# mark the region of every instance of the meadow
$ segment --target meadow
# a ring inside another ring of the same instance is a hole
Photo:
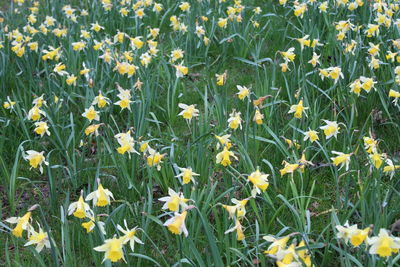
[[[314,266],[400,266],[400,231],[400,107],[400,3],[396,0],[188,0],[184,1],[166,0],[13,0],[0,3],[0,266],[277,266],[281,267]]]

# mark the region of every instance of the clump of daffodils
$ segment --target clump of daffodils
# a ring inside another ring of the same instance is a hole
[[[126,133],[119,133],[114,136],[117,140],[117,141],[120,146],[117,148],[117,152],[120,154],[124,154],[127,152],[129,155],[129,157],[131,153],[135,153],[138,154],[140,153],[136,151],[134,147],[135,143],[134,138],[131,136],[130,131],[129,129]]]
[[[276,261],[277,266],[305,266],[309,267],[312,266],[311,256],[308,249],[309,245],[309,241],[301,240],[298,244],[295,238],[290,245],[288,245],[290,238],[297,233],[294,233],[289,235],[281,237],[276,237],[269,235],[263,237],[269,244],[268,248],[263,252],[266,256],[270,257]]]
[[[339,240],[343,240],[347,245],[349,241],[353,247],[360,247],[363,243],[368,250],[369,254],[373,255],[377,255],[380,257],[386,258],[399,253],[400,245],[400,238],[395,236],[391,235],[389,231],[383,228],[379,229],[378,235],[373,235],[371,227],[369,227],[362,229],[358,229],[358,226],[355,224],[350,226],[348,222],[343,225],[337,225],[336,228],[337,232],[336,236]]]
[[[245,207],[249,199],[249,198],[241,200],[238,200],[234,198],[230,200],[232,201],[231,202],[236,205],[224,205],[223,203],[222,207],[228,212],[229,216],[229,218],[233,220],[233,222],[234,226],[231,228],[225,231],[225,235],[226,234],[236,231],[237,241],[241,241],[245,239],[244,229],[241,223],[241,220],[245,217],[246,213],[246,211]]]
[[[27,232],[27,236],[28,242],[26,242],[24,246],[36,245],[35,250],[39,253],[45,248],[50,248],[50,239],[47,232],[43,230],[39,223],[37,223],[37,231],[33,225],[32,212],[39,206],[34,205],[21,217],[12,217],[5,220],[8,223],[17,225],[10,231],[15,237],[22,238],[25,230]]]

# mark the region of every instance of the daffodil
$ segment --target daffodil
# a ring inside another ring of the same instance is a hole
[[[340,67],[331,67],[329,68],[328,69],[329,73],[329,77],[334,80],[335,85],[338,82],[339,78],[344,78],[344,76],[342,72]]]
[[[394,165],[393,161],[391,159],[387,159],[386,158],[385,163],[388,165],[383,168],[383,172],[390,175],[390,178],[393,178],[394,175],[396,170],[400,169],[400,165]]]
[[[103,234],[104,235],[106,235],[105,227],[105,223],[96,219],[94,218],[96,217],[91,216],[90,218],[89,216],[89,221],[82,223],[81,225],[86,231],[88,233],[92,232],[96,226],[97,225],[99,229]]]
[[[144,153],[148,151],[149,145],[149,141],[142,141],[141,143],[140,141],[140,146],[139,148],[140,152]]]
[[[304,138],[303,140],[305,141],[310,140],[312,143],[318,140],[319,140],[318,133],[317,131],[309,129],[309,131],[304,132]]]
[[[313,55],[312,58],[307,62],[310,64],[314,67],[315,67],[319,64],[321,63],[319,61],[320,55],[318,55],[314,52],[313,51]]]
[[[304,48],[304,46],[310,46],[310,40],[308,39],[309,37],[309,35],[305,35],[305,36],[301,38],[299,38],[296,39],[299,43],[302,51]]]
[[[154,3],[153,11],[157,13],[160,13],[161,12],[163,8],[162,4],[158,3]]]
[[[380,44],[378,44],[376,45],[370,42],[369,44],[370,48],[369,47],[368,52],[371,56],[375,56],[379,53],[380,49],[379,46],[380,48]]]
[[[257,125],[261,125],[263,122],[264,116],[265,115],[261,113],[258,107],[257,107],[255,111],[255,114],[253,118],[253,121],[255,121]]]
[[[17,103],[14,101],[10,100],[9,96],[7,96],[7,102],[6,100],[3,104],[3,108],[11,110],[13,110],[14,106]]]
[[[226,82],[227,76],[227,72],[222,73],[224,74],[217,74],[215,75],[217,80],[216,84],[219,86],[223,86]]]
[[[368,154],[369,153],[375,153],[377,150],[377,146],[378,142],[372,138],[370,137],[363,137],[364,145],[364,147]]]
[[[51,16],[46,16],[45,19],[44,24],[47,26],[55,26],[56,20],[56,19]]]
[[[299,119],[302,118],[302,114],[304,113],[305,115],[305,110],[309,109],[308,108],[303,106],[303,100],[300,100],[298,104],[296,105],[292,105],[288,113],[294,113],[294,117]]]
[[[350,240],[351,244],[355,247],[361,246],[360,245],[364,242],[365,242],[368,236],[368,234],[370,230],[369,226],[368,228],[362,229],[358,229],[351,235]]]
[[[100,119],[99,112],[95,110],[93,106],[88,107],[90,108],[85,108],[85,112],[81,114],[83,115],[82,116],[86,118],[91,122],[94,120],[99,121]]]
[[[235,216],[238,206],[236,205],[226,205],[222,204],[222,207],[228,212],[229,216],[229,218],[233,218]]]
[[[229,218],[233,218],[235,215],[237,218],[241,218],[245,216],[246,212],[245,206],[247,203],[249,199],[249,198],[244,199],[242,200],[238,200],[232,197],[231,202],[236,205],[229,206],[231,205],[226,205],[222,204],[222,207],[226,209],[228,211],[229,217]]]
[[[188,74],[188,67],[184,66],[182,61],[182,63],[178,65],[172,65],[175,67],[176,71],[176,76],[177,78],[181,78]]]
[[[66,67],[65,64],[61,63],[59,63],[54,67],[53,72],[54,72],[61,76],[68,75],[68,73],[69,72],[65,71]]]
[[[379,68],[382,63],[379,59],[374,57],[375,56],[371,56],[370,61],[371,62],[367,65],[372,69],[376,69],[375,70]]]
[[[140,239],[136,237],[137,229],[137,227],[135,227],[131,229],[128,228],[126,220],[124,218],[124,225],[126,229],[119,225],[117,225],[117,229],[124,234],[124,236],[120,238],[122,238],[124,244],[128,243],[128,241],[132,252],[134,252],[134,246],[135,242],[140,244],[144,244]]]
[[[369,155],[371,161],[375,168],[379,169],[382,165],[383,163],[384,155],[382,154],[380,154],[376,152],[374,153]]]
[[[289,247],[280,249],[276,254],[276,260],[277,266],[281,267],[282,266],[291,266],[295,265],[301,266],[301,264],[298,260],[298,256],[296,253],[295,248],[295,244],[291,244]]]
[[[250,91],[247,87],[243,86],[237,85],[237,89],[240,91],[237,93],[239,99],[242,100],[244,100],[244,98],[248,97],[250,93]]]
[[[235,130],[240,127],[240,129],[242,129],[242,125],[241,112],[236,112],[234,109],[230,115],[230,118],[228,120],[228,125],[231,129]]]
[[[166,154],[161,154],[153,149],[152,150],[149,146],[148,150],[147,163],[150,167],[156,166],[158,171],[159,170],[161,169],[161,164],[163,159],[165,155]]]
[[[235,226],[231,228],[226,231],[225,230],[225,234],[227,234],[231,232],[236,231],[237,233],[237,240],[240,241],[245,239],[245,237],[244,233],[243,228],[239,220],[240,219],[236,219],[235,224]]]
[[[43,169],[42,164],[49,165],[49,164],[45,159],[44,155],[44,151],[40,152],[39,152],[32,150],[28,150],[27,152],[26,150],[26,154],[24,157],[25,160],[29,161],[31,168],[37,168],[39,167],[40,172],[43,173]]]
[[[295,163],[291,164],[285,161],[283,162],[284,164],[284,168],[279,170],[281,171],[280,172],[281,176],[283,176],[289,173],[291,173],[291,174],[300,167],[300,164],[299,163]]]
[[[177,176],[174,177],[179,178],[181,178],[183,184],[188,184],[191,180],[194,184],[195,182],[194,176],[198,176],[200,175],[194,172],[193,171],[191,167],[187,167],[189,168],[179,168],[180,172]]]
[[[189,12],[190,10],[190,4],[187,2],[182,2],[179,6],[180,9],[185,12]]]
[[[92,124],[94,125],[89,125],[85,130],[85,132],[84,130],[86,136],[91,135],[89,134],[95,133],[95,136],[98,136],[99,133],[98,132],[99,127],[103,124]]]
[[[103,245],[94,248],[95,251],[101,252],[105,252],[103,262],[107,260],[109,260],[112,262],[117,262],[122,259],[124,261],[125,261],[123,249],[124,238],[123,237],[119,238],[113,237],[114,238],[105,240]]]
[[[140,8],[140,9],[135,10],[135,13],[136,17],[140,18],[141,20],[145,15],[144,9]]]
[[[121,111],[125,109],[126,107],[130,112],[131,110],[130,105],[132,101],[131,100],[131,91],[128,89],[124,89],[120,86],[117,83],[117,88],[119,92],[119,93],[117,96],[120,100],[113,104],[120,106],[121,107]]]
[[[43,231],[39,224],[39,230],[37,233],[33,228],[33,227],[30,228],[29,241],[23,246],[36,245],[36,248],[35,248],[38,253],[40,253],[44,247],[49,248],[50,248],[50,241],[47,233]]]
[[[182,234],[182,231],[187,238],[188,234],[188,231],[185,224],[185,220],[187,215],[187,211],[186,210],[181,213],[181,214],[177,212],[174,213],[174,217],[171,218],[167,220],[164,224],[164,226],[167,226],[168,230],[172,233],[178,235]]]
[[[183,193],[180,192],[178,193],[173,190],[174,189],[168,188],[168,192],[169,196],[160,198],[159,201],[165,202],[162,208],[163,210],[168,209],[171,211],[175,212],[179,212],[179,207],[183,207],[181,208],[184,209],[188,206],[187,205],[186,203],[190,200],[185,198],[184,199]]]
[[[249,175],[248,179],[253,185],[252,195],[253,197],[257,194],[260,194],[261,192],[265,192],[269,185],[268,178],[269,175],[262,173],[257,167],[257,170]]]
[[[36,121],[40,120],[42,116],[46,116],[46,113],[37,106],[35,105],[29,110],[27,118],[30,120]]]
[[[381,228],[378,235],[367,239],[367,242],[370,247],[369,249],[369,253],[372,254],[376,254],[380,256],[381,257],[387,257],[391,256],[394,252],[398,252],[400,248],[400,238],[389,235],[388,231],[385,229]]]
[[[90,217],[93,216],[93,213],[90,208],[88,204],[86,203],[81,195],[78,200],[78,201],[71,203],[68,208],[68,215],[74,214],[73,215],[76,217],[82,219],[86,217]]]
[[[332,151],[333,154],[338,155],[334,157],[331,157],[331,161],[332,160],[334,165],[337,166],[341,165],[340,166],[339,170],[340,169],[344,166],[346,166],[346,172],[349,168],[350,160],[352,153],[348,154],[342,153],[343,152]]]
[[[376,91],[375,85],[377,82],[372,79],[374,78],[369,78],[362,76],[361,75],[360,80],[362,84],[361,86],[365,91],[370,92],[371,89],[375,89]]]
[[[355,51],[357,43],[355,40],[352,40],[350,43],[346,44],[344,52],[347,53],[352,53],[350,54],[355,55]]]
[[[379,29],[380,26],[376,24],[368,24],[366,30],[364,32],[368,38],[369,37],[378,36],[380,32]]]
[[[328,69],[319,69],[319,76],[320,76],[323,81],[325,77],[329,77],[329,73]]]
[[[182,116],[182,117],[190,122],[193,117],[197,117],[199,114],[199,110],[194,107],[197,105],[187,105],[179,102],[178,107],[182,109],[182,111],[177,115]]]
[[[327,11],[328,5],[328,1],[323,1],[325,2],[320,3],[318,7],[320,13],[323,13],[321,12],[326,13]]]
[[[307,4],[305,3],[301,3],[303,4],[295,4],[294,7],[294,15],[297,17],[303,18],[304,13],[307,11]]]
[[[269,236],[265,236],[262,238],[268,242],[272,242],[264,253],[268,255],[275,255],[281,250],[285,248],[287,243],[289,239],[289,236],[287,236],[280,238],[276,238],[272,236],[268,235]]]
[[[96,190],[92,192],[86,196],[85,201],[88,201],[93,200],[93,205],[100,207],[102,207],[106,206],[110,204],[110,200],[111,198],[114,199],[112,192],[107,189],[104,189],[101,183],[99,183],[98,186],[97,190]]]
[[[337,123],[336,121],[322,120],[327,124],[325,125],[320,127],[321,130],[323,130],[326,137],[326,139],[328,139],[332,137],[333,135],[336,139],[338,133],[339,133],[340,128]]]
[[[102,55],[100,56],[99,57],[99,58],[105,60],[103,61],[109,64],[110,64],[113,59],[112,55],[111,54],[110,49],[106,49]]]
[[[346,244],[350,241],[353,246],[357,247],[363,243],[367,238],[369,232],[369,228],[366,228],[362,230],[358,228],[356,224],[351,226],[349,225],[348,220],[343,226],[339,225],[336,226],[337,231],[336,237],[340,239],[343,239]]]
[[[146,69],[150,63],[152,59],[151,55],[148,53],[147,52],[143,53],[140,57],[140,61],[143,67],[144,66]]]
[[[216,163],[219,164],[223,165],[225,167],[231,165],[231,157],[237,160],[239,159],[234,155],[234,153],[233,152],[228,150],[227,146],[224,146],[224,147],[223,151],[217,154],[216,157]]]
[[[176,49],[172,51],[171,52],[171,56],[170,54],[171,60],[171,62],[174,62],[182,58],[183,58],[184,54],[184,51],[178,48],[179,49]]]
[[[296,56],[295,52],[294,54],[295,49],[296,48],[292,47],[290,48],[286,51],[282,52],[282,51],[279,52],[285,60],[285,61],[289,62],[293,62]]]
[[[148,36],[148,37],[152,37],[153,39],[157,38],[158,34],[159,36],[160,30],[159,28],[150,28],[149,31],[150,32]]]
[[[46,134],[50,136],[49,128],[46,122],[35,122],[35,124],[36,128],[34,129],[35,133],[43,137],[44,134]]]
[[[215,135],[215,137],[218,141],[217,145],[216,146],[217,149],[220,149],[221,144],[222,146],[226,146],[228,150],[231,148],[232,144],[230,139],[228,139],[232,136],[229,134],[228,134],[221,136]]]
[[[228,20],[227,18],[219,18],[217,23],[220,28],[226,28]]]
[[[99,91],[99,93],[94,99],[92,103],[92,106],[96,105],[100,108],[103,108],[110,103],[110,99],[104,96],[103,95],[101,91]]]
[[[397,104],[398,100],[400,97],[400,92],[398,92],[392,89],[390,89],[389,93],[389,97],[390,97],[394,98],[393,103]]]
[[[79,72],[79,74],[85,76],[86,79],[89,79],[89,75],[88,74],[91,70],[87,68],[86,67],[85,63],[81,64],[83,65],[83,67]]]
[[[7,222],[12,224],[16,224],[16,227],[12,230],[12,234],[17,237],[22,237],[22,235],[24,230],[28,230],[31,226],[30,223],[31,217],[31,213],[29,210],[26,214],[21,217],[12,217],[5,220]]]
[[[120,154],[123,154],[127,152],[128,152],[130,156],[130,153],[134,153],[138,154],[140,153],[136,151],[134,147],[134,139],[131,135],[130,130],[125,133],[121,133],[117,134],[114,136],[117,140],[118,144],[119,142],[120,147],[117,148],[117,152]]]
[[[139,49],[143,47],[144,43],[141,36],[136,36],[138,37],[130,38],[130,42],[131,46],[134,50]]]
[[[76,76],[72,74],[73,75],[67,75],[67,77],[66,81],[67,85],[74,85],[75,87],[77,78]]]
[[[359,96],[361,92],[362,86],[360,79],[357,79],[353,81],[349,86],[351,90],[349,91],[353,93],[354,93]]]
[[[299,256],[301,260],[305,265],[307,267],[312,267],[311,256],[307,248],[306,249],[306,244],[303,239],[298,245],[296,248],[297,255]]]
[[[86,47],[86,43],[82,41],[78,41],[80,42],[72,42],[71,44],[74,51],[81,51]]]

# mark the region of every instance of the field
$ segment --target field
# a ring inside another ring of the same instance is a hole
[[[400,107],[400,3],[396,0],[299,0],[79,0],[11,0],[0,4],[0,266],[319,266],[400,266],[400,231]]]

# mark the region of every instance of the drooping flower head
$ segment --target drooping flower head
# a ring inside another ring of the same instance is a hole
[[[186,210],[181,213],[175,212],[174,217],[171,218],[167,220],[164,224],[164,226],[167,226],[168,230],[172,233],[178,235],[182,234],[182,231],[187,238],[188,234],[188,231],[185,224],[185,220],[187,215],[187,211]]]
[[[21,217],[13,217],[6,219],[6,222],[13,224],[16,224],[16,227],[12,230],[12,234],[17,237],[22,237],[22,235],[24,230],[28,230],[31,226],[30,223],[31,217],[31,213],[29,210],[26,214]]]
[[[87,195],[85,199],[87,201],[93,200],[93,205],[100,207],[102,207],[106,206],[110,204],[110,200],[111,198],[114,199],[112,192],[107,189],[106,188],[105,190],[99,180],[98,182],[98,186],[97,190],[94,191]]]
[[[119,238],[113,237],[114,238],[105,240],[103,245],[94,248],[95,251],[101,252],[105,252],[103,262],[108,259],[112,262],[117,262],[122,259],[124,262],[125,260],[123,249],[123,244],[125,240],[123,237]]]

